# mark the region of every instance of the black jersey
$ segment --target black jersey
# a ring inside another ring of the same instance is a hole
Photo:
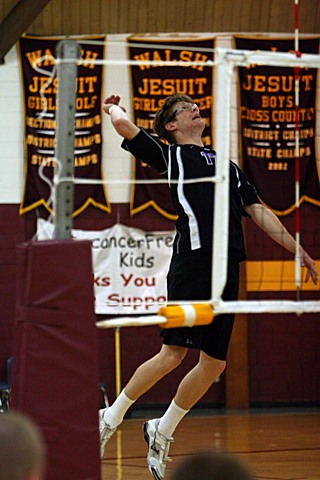
[[[134,155],[136,159],[141,160],[157,170],[161,174],[167,175],[173,203],[178,216],[176,224],[176,235],[174,245],[174,255],[198,249],[212,249],[213,209],[213,190],[214,186],[213,182],[184,183],[184,180],[206,177],[211,177],[215,175],[215,153],[211,148],[194,145],[180,145],[176,144],[168,145],[149,134],[142,129],[131,141],[126,140],[122,141],[122,147]],[[234,163],[230,161],[229,228],[229,256],[242,260],[246,258],[241,221],[243,215],[246,215],[243,206],[260,203],[255,189],[246,179],[241,169]],[[171,182],[178,179],[178,183]]]

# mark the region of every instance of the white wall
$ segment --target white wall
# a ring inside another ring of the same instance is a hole
[[[0,66],[0,200],[2,204],[9,203],[20,204],[24,183],[23,120],[22,91],[20,81],[20,74],[16,46],[6,56],[4,65]],[[103,114],[103,161],[104,175],[106,179],[128,180],[132,178],[132,163],[128,154],[120,148],[121,139],[114,131],[107,116]],[[109,65],[105,66],[104,79],[104,96],[114,93],[120,95],[130,117],[131,115],[131,106],[129,76],[129,68],[125,65]],[[238,126],[236,76],[236,71],[234,75],[231,120],[231,158],[235,161],[239,160],[238,143]],[[126,46],[125,41],[127,34],[121,35],[107,35],[106,59],[126,60]],[[127,184],[119,185],[107,185],[108,198],[111,203],[127,203],[130,199],[131,186]],[[216,47],[231,48],[231,35],[216,35]],[[318,128],[317,137],[318,160],[320,156],[320,132]],[[318,94],[317,122],[319,125],[320,115],[319,103],[320,95]],[[318,77],[318,93],[320,81]],[[207,32],[204,36],[208,37]]]
[[[23,186],[23,128],[22,95],[19,68],[16,50],[14,46],[10,51],[5,58],[5,64],[0,67],[0,203],[20,203]]]

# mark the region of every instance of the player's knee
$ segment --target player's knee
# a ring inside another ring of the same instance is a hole
[[[222,374],[226,367],[226,361],[224,360],[217,359],[209,356],[205,354],[202,354],[200,358],[200,362],[205,369],[213,374],[218,376]]]
[[[166,370],[170,371],[174,369],[180,365],[185,357],[187,351],[188,350],[181,347],[169,346],[164,346],[165,348],[163,350],[162,355],[162,359],[161,359]]]
[[[219,375],[221,375],[225,369],[226,367],[226,361],[220,360],[219,359],[217,366],[217,368],[219,372]]]

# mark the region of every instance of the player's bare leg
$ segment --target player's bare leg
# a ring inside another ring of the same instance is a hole
[[[112,406],[99,411],[100,448],[100,455],[103,457],[106,444],[122,421],[126,412],[135,401],[167,374],[180,365],[188,350],[185,348],[180,347],[163,345],[159,353],[141,365],[135,372],[125,388],[114,402]]]

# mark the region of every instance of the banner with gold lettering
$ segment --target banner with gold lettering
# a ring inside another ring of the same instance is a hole
[[[279,215],[286,215],[295,209],[295,159],[296,155],[295,144],[295,81],[293,68],[253,65],[248,68],[239,68],[239,79],[240,101],[239,110],[241,126],[241,151],[243,167],[249,181],[255,185],[262,201]],[[316,124],[316,101],[317,69],[302,68],[299,73],[299,138],[300,202],[308,202],[320,207],[320,188],[315,146]],[[234,36],[235,48],[243,50],[260,50],[288,52],[294,52],[294,39],[278,39],[246,38]],[[299,50],[303,53],[317,54],[319,50],[319,38],[299,39]]]
[[[21,38],[18,45],[19,51],[25,118],[24,126],[25,132],[25,180],[24,190],[20,210],[21,215],[42,205],[51,213],[50,196],[50,186],[39,174],[39,167],[43,168],[43,174],[50,182],[53,178],[54,164],[56,121],[56,105],[57,79],[54,73],[56,47],[59,41],[66,38],[45,38],[25,36]],[[74,157],[74,177],[103,180],[101,149],[102,145],[101,120],[101,95],[103,72],[102,65],[93,64],[93,60],[104,59],[104,36],[73,38],[81,44],[81,56],[78,68],[76,87],[76,99]],[[90,204],[105,211],[110,213],[110,207],[104,185],[99,184],[87,185],[75,185],[74,210],[73,215],[76,216],[86,209]],[[88,40],[98,41],[92,43]]]
[[[128,38],[128,48],[130,60],[136,60],[139,64],[131,66],[131,83],[133,114],[133,119],[137,126],[143,128],[150,133],[154,133],[152,128],[154,116],[166,97],[175,93],[181,93],[189,95],[197,103],[206,122],[206,126],[203,138],[204,143],[208,145],[212,143],[212,108],[213,86],[213,70],[212,65],[205,66],[202,62],[213,61],[214,38],[183,38],[153,37],[140,35]],[[174,219],[175,215],[168,186],[164,184],[134,184],[131,198],[131,214],[133,215],[151,207],[167,218]],[[157,172],[145,165],[136,162],[135,179],[152,180],[160,178]],[[157,63],[148,65],[143,61],[151,61]],[[166,66],[165,62],[175,62]]]

